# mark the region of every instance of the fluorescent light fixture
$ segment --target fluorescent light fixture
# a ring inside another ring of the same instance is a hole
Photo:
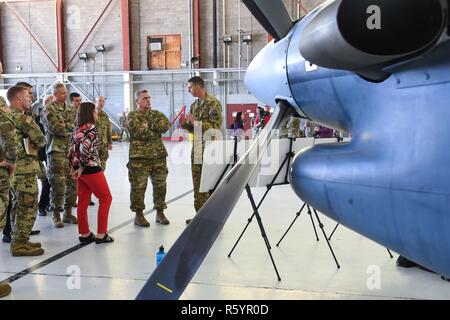
[[[87,61],[88,59],[88,54],[86,53],[79,53],[78,55],[80,60]]]
[[[243,42],[248,43],[252,42],[252,35],[250,34],[246,34],[242,36],[242,40]]]
[[[95,48],[97,52],[102,52],[102,53],[106,51],[106,49],[104,45],[96,45]]]
[[[224,35],[223,38],[223,42],[226,44],[228,44],[232,43],[232,36],[230,35]]]

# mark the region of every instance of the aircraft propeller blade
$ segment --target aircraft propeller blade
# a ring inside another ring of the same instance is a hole
[[[285,37],[293,26],[293,22],[282,0],[243,0],[244,3],[253,15],[269,34],[277,41]]]

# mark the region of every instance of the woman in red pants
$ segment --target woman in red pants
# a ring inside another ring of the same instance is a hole
[[[69,153],[69,158],[71,165],[71,175],[73,179],[77,181],[78,195],[78,200],[77,213],[78,219],[79,239],[81,243],[89,243],[94,241],[98,244],[103,243],[110,243],[114,241],[107,233],[107,227],[109,211],[111,205],[112,199],[108,184],[102,170],[98,152],[99,146],[98,130],[95,126],[98,116],[93,103],[87,102],[81,104],[77,117],[77,128],[75,128],[72,138],[72,144]],[[90,230],[88,222],[88,213],[87,211],[92,193],[99,199],[98,220],[97,235],[94,235]]]

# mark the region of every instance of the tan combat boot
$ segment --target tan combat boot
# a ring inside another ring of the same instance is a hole
[[[26,242],[20,243],[22,242],[15,242],[11,244],[11,252],[12,256],[16,257],[23,256],[39,256],[44,254],[44,250],[41,248],[33,248],[29,246]]]
[[[142,211],[138,211],[137,213],[136,211],[136,215],[134,220],[134,224],[141,227],[149,227],[150,225],[150,224],[145,218]]]
[[[56,211],[54,211],[53,216],[53,223],[55,228],[63,228],[64,226],[63,222],[62,224],[60,213]]]
[[[166,225],[170,224],[170,222],[164,214],[163,210],[157,210],[156,219],[156,223],[163,224],[161,225]]]
[[[32,248],[40,248],[42,247],[41,243],[34,243],[29,241],[25,244],[29,247]]]
[[[71,210],[66,210],[64,215],[63,217],[63,221],[64,223],[73,224],[78,224],[78,221],[76,217],[72,215],[72,214]]]
[[[11,293],[12,289],[10,285],[8,284],[0,284],[0,298],[1,298],[5,297]]]

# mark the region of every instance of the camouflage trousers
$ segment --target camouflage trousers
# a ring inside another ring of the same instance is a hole
[[[48,164],[47,177],[51,185],[51,205],[55,210],[59,212],[59,208],[63,207],[63,203],[66,211],[70,212],[77,199],[77,190],[75,181],[71,179],[70,174],[69,161],[64,153],[59,153],[53,152],[48,155]]]
[[[130,159],[127,167],[129,172],[128,174],[131,187],[130,197],[131,203],[130,209],[134,212],[144,211],[145,207],[145,194],[147,187],[148,180],[150,177],[153,188],[153,199],[154,209],[159,210],[163,210],[167,208],[167,205],[165,201],[168,170],[167,167],[167,160],[165,156],[164,158],[150,160],[146,159]]]
[[[0,230],[1,230],[5,227],[6,221],[6,217],[9,200],[10,180],[10,178],[7,169],[3,168],[0,168]]]
[[[47,179],[46,174],[46,169],[43,161],[38,161],[38,169],[37,176],[39,180]]]
[[[22,175],[16,175],[13,183],[12,192],[12,208],[11,212],[12,234],[12,239],[13,243],[22,242],[28,242],[36,217],[38,201],[38,187],[36,174],[24,174]]]
[[[66,181],[66,186],[65,203],[64,207],[66,211],[70,211],[72,208],[77,202],[77,182],[74,180],[69,176]]]
[[[99,156],[101,164],[101,167],[104,172],[106,171],[106,169],[107,161],[109,157],[108,148],[102,147],[99,150]]]
[[[198,212],[204,204],[208,200],[210,196],[210,192],[199,192],[200,188],[201,179],[202,171],[202,164],[197,164],[195,163],[199,161],[194,161],[194,152],[192,152],[191,157],[191,166],[192,176],[194,191],[194,207],[196,212]]]

